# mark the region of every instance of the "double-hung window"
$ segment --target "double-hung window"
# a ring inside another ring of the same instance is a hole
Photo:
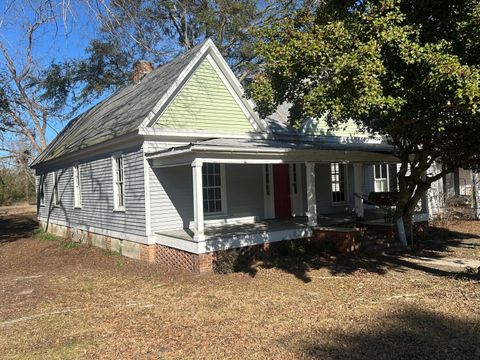
[[[125,193],[124,176],[123,155],[116,155],[112,157],[113,167],[113,185],[114,189],[113,193],[114,197],[114,210],[123,211],[125,210],[125,205],[124,201]]]
[[[331,179],[332,201],[334,203],[344,203],[346,200],[346,165],[339,163],[331,163]]]
[[[45,204],[45,187],[44,185],[45,181],[45,177],[44,175],[40,175],[39,180],[38,190],[39,202],[40,206],[44,206]]]
[[[202,168],[203,203],[204,213],[207,214],[216,214],[225,212],[224,182],[224,169],[221,164],[205,163]]]
[[[77,208],[81,208],[81,182],[80,169],[79,165],[74,165],[73,168],[73,172],[74,192],[74,207]]]
[[[375,192],[388,192],[389,190],[388,168],[386,164],[375,164],[374,167],[374,186]]]
[[[59,204],[59,189],[58,182],[58,173],[57,171],[53,171],[52,175],[53,181],[53,204],[54,206],[58,206]]]

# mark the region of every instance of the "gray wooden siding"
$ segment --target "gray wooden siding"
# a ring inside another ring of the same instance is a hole
[[[188,228],[190,221],[193,221],[193,197],[192,170],[191,166],[180,166],[176,167],[160,168],[155,169],[149,168],[150,203],[151,205],[151,228],[152,232],[164,231],[177,229]]]
[[[151,226],[152,232],[164,231],[187,228],[193,220],[193,198],[192,169],[190,165],[156,169],[149,168],[151,215]],[[261,165],[236,165],[225,164],[227,215],[210,216],[206,215],[206,219],[230,218],[248,216],[256,216],[262,219],[264,214],[263,201],[263,178]]]
[[[49,220],[53,222],[58,221],[64,222],[73,227],[81,225],[136,235],[146,235],[145,226],[145,213],[143,155],[141,149],[133,149],[124,152],[125,202],[125,212],[114,212],[113,193],[112,166],[111,154],[79,163],[81,180],[82,208],[74,209],[73,166],[64,167],[57,169],[59,178],[59,206],[53,206],[53,184],[52,169],[47,171],[37,170],[37,177],[42,174],[46,174],[45,183],[45,206],[40,206],[38,212],[40,218]]]
[[[264,218],[264,202],[262,165],[229,164],[225,166],[225,172],[227,187],[227,205],[228,217],[232,217],[255,216],[260,218]]]

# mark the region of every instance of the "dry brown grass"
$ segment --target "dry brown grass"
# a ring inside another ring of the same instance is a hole
[[[480,290],[478,281],[460,276],[378,259],[353,258],[337,259],[327,257],[308,262],[271,264],[257,267],[256,272],[225,275],[197,275],[166,273],[156,267],[86,246],[67,249],[57,242],[31,238],[28,230],[17,236],[9,235],[9,227],[4,226],[0,238],[0,356],[7,359],[93,358],[112,359],[199,359],[291,359],[295,358],[346,359],[471,359],[480,357]],[[12,217],[2,224],[12,224],[20,220]]]

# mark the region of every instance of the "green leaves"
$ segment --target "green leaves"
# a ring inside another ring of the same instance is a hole
[[[464,144],[469,149],[475,148],[470,133],[480,131],[480,75],[478,65],[480,61],[480,46],[477,47],[480,24],[480,1],[466,0],[449,2],[439,1],[388,0],[384,1],[347,2],[343,10],[332,1],[322,2],[315,11],[304,11],[260,31],[256,49],[264,61],[261,81],[252,82],[254,91],[250,92],[262,113],[274,110],[276,106],[287,101],[296,106],[291,116],[292,123],[302,122],[306,117],[319,118],[328,111],[331,125],[335,126],[353,119],[370,131],[385,134],[398,146],[400,152],[418,148],[431,153],[435,157],[450,151],[452,140],[458,144]],[[461,163],[466,163],[477,156],[463,151],[457,151],[447,157]],[[332,7],[336,10],[326,15]]]

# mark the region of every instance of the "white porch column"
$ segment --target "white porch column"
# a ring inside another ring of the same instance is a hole
[[[204,230],[204,222],[203,199],[202,172],[202,163],[196,160],[192,162],[193,195],[194,219],[194,240],[201,241],[205,239]]]
[[[359,197],[363,192],[363,163],[353,163],[354,175],[354,192],[359,196],[355,196],[355,210],[357,218],[364,219],[364,208],[363,199]]]
[[[307,210],[308,226],[317,226],[317,217],[316,200],[315,177],[315,163],[307,162],[305,163],[306,169],[306,175],[307,197]]]

